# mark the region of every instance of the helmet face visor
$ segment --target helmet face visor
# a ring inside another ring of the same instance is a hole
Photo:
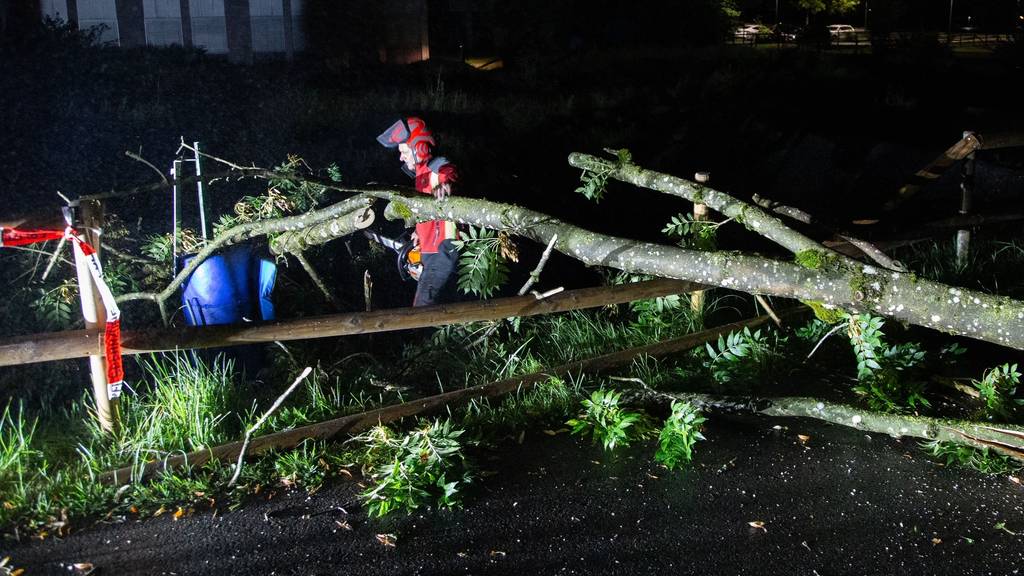
[[[422,119],[414,117],[400,119],[390,126],[387,130],[377,137],[377,141],[382,145],[388,148],[394,148],[402,144],[408,145],[415,154],[417,163],[427,161],[431,156],[431,148],[436,144],[432,134]]]
[[[410,138],[410,132],[404,119],[400,119],[377,137],[377,141],[383,146],[389,148],[396,148],[399,144],[404,143]]]

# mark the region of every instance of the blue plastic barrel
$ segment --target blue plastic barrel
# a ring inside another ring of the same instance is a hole
[[[230,247],[222,253],[212,256],[199,265],[183,285],[182,302],[186,323],[191,326],[234,324],[249,321],[274,320],[274,309],[271,297],[276,277],[276,264],[271,260],[259,256],[253,247],[244,244]],[[181,266],[186,266],[195,256],[187,256],[182,259]]]

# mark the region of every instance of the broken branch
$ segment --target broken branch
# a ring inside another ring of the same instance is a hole
[[[921,416],[874,412],[849,405],[808,397],[791,397],[765,398],[730,396],[719,396],[696,393],[674,393],[649,390],[637,390],[631,394],[641,401],[665,402],[675,400],[687,402],[703,409],[716,409],[728,411],[749,411],[769,416],[786,417],[808,417],[860,430],[887,434],[894,437],[909,436],[928,440],[970,445],[977,448],[991,448],[1003,454],[1024,460],[1024,427],[1005,425],[1000,429],[976,422],[943,419]]]

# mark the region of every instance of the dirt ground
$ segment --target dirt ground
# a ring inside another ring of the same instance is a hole
[[[236,512],[203,512],[176,521],[169,516],[95,524],[63,539],[4,544],[3,554],[29,574],[73,574],[75,563],[90,563],[98,574],[748,574],[1016,574],[1024,562],[1024,488],[1006,475],[989,477],[967,470],[945,468],[926,459],[915,443],[806,420],[714,416],[691,470],[671,472],[652,462],[653,443],[608,453],[568,434],[527,433],[524,442],[504,448],[480,464],[481,478],[461,510],[421,513],[384,520],[368,520],[354,496],[358,488],[353,480],[333,483],[310,497],[298,491],[252,502]]]

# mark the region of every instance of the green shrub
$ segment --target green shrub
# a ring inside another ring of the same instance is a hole
[[[848,326],[848,335],[856,356],[859,384],[852,389],[864,397],[873,410],[893,412],[931,405],[924,396],[924,382],[916,377],[913,369],[920,366],[926,355],[918,343],[903,343],[886,347],[881,329],[884,324],[884,319],[867,314],[847,316]]]
[[[774,344],[770,342],[767,335],[758,330],[752,332],[745,326],[741,332],[731,332],[726,336],[719,336],[716,347],[706,342],[705,347],[708,357],[705,366],[710,370],[715,381],[720,384],[766,377],[773,368],[773,364],[779,355]]]
[[[368,445],[367,458],[370,463],[368,477],[373,484],[361,494],[370,516],[381,517],[398,510],[412,511],[422,506],[432,503],[439,507],[452,507],[460,504],[461,489],[472,481],[472,475],[467,465],[460,440],[463,430],[453,428],[450,421],[421,422],[420,427],[399,438],[380,426],[359,438]]]
[[[663,464],[671,470],[692,460],[693,448],[697,441],[705,439],[700,431],[701,427],[706,420],[702,415],[699,410],[688,403],[672,401],[671,414],[664,424],[659,436],[659,446],[655,456],[656,461]]]
[[[621,394],[614,391],[600,389],[593,392],[590,397],[582,401],[583,412],[576,418],[566,421],[572,428],[572,434],[590,435],[594,442],[600,441],[606,450],[612,450],[618,445],[627,445],[632,441],[643,437],[650,431],[647,419],[643,414],[625,410],[619,406]]]
[[[1016,405],[1024,404],[1024,399],[1017,399],[1013,398],[1020,381],[1021,374],[1018,370],[1018,365],[1007,363],[985,371],[982,380],[972,380],[973,387],[978,390],[980,397],[985,404],[982,410],[983,416],[990,419],[998,417],[1007,418],[1011,416]]]

